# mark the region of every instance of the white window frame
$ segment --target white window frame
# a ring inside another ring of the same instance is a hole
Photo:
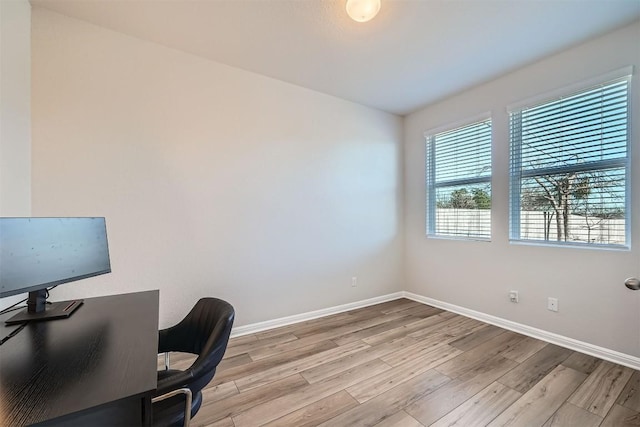
[[[510,243],[532,245],[567,247],[578,247],[594,249],[618,249],[626,250],[630,249],[631,229],[631,133],[632,109],[631,102],[633,67],[629,66],[618,70],[572,85],[508,106],[510,136],[509,137],[510,160],[509,201],[509,233]],[[521,132],[517,133],[515,139],[511,134],[514,117],[526,109],[557,101],[561,98],[576,95],[602,85],[627,78],[628,84],[627,136],[626,147],[626,158],[603,160],[583,165],[552,167],[523,173],[522,166],[516,168],[521,150]],[[579,172],[607,169],[613,167],[625,167],[625,244],[590,243],[586,242],[547,240],[525,239],[520,237],[520,231],[521,180],[525,177],[574,171]]]
[[[490,242],[492,237],[493,229],[491,221],[489,227],[489,237],[471,236],[458,236],[436,233],[436,211],[437,207],[436,194],[436,189],[441,186],[465,185],[487,183],[492,188],[493,170],[493,120],[491,112],[486,112],[476,116],[426,131],[423,135],[425,139],[425,159],[426,207],[425,212],[426,234],[427,238],[472,241]],[[491,124],[491,141],[490,154],[492,170],[489,176],[477,178],[469,178],[452,180],[436,185],[435,180],[436,169],[434,152],[435,150],[435,135],[454,130],[479,123],[480,122],[489,121]],[[493,209],[493,205],[490,210],[490,217]],[[491,194],[493,199],[493,193],[491,188]]]

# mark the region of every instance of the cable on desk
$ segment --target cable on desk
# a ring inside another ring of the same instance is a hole
[[[23,322],[19,327],[14,330],[8,335],[1,340],[0,341],[0,346],[10,339],[11,338],[19,333],[28,323],[29,322]]]
[[[25,298],[21,300],[0,311],[0,315],[5,314],[9,312],[14,311],[18,309],[24,308],[26,308],[21,306],[16,308],[17,305],[23,303],[29,299]],[[46,289],[46,298],[50,297],[49,296],[49,291],[50,291],[58,286],[59,285],[55,285]],[[46,302],[47,304],[51,304],[51,302],[47,301]]]
[[[25,298],[0,311],[0,315],[5,314],[9,312],[26,308],[23,306],[16,307],[20,304],[25,302],[29,298]],[[8,335],[0,340],[0,345],[4,344],[8,340],[19,333],[29,322],[23,322],[19,327],[14,330]],[[49,296],[49,291],[57,287],[57,285],[55,285],[46,289],[46,298],[50,297]],[[46,304],[50,304],[52,303],[46,300]]]
[[[21,304],[27,300],[27,298],[26,298],[21,301],[16,302],[18,303],[12,304],[8,307],[4,309],[0,310],[0,315],[7,313],[11,311],[18,310],[25,307],[16,307],[16,305]]]
[[[17,306],[15,307],[11,307],[3,310],[1,314],[5,314],[13,311],[22,310],[27,308],[27,306]]]
[[[49,296],[49,291],[50,291],[56,288],[59,285],[55,285],[46,289],[46,297],[48,300]]]

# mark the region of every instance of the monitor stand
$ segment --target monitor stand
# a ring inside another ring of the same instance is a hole
[[[28,309],[21,311],[4,322],[8,325],[30,321],[42,321],[68,318],[78,308],[83,304],[83,300],[77,300],[63,301],[51,303],[46,303],[46,290],[40,290],[29,292],[28,304]]]

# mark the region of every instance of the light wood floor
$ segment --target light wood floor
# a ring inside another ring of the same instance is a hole
[[[453,426],[542,426],[611,427],[640,425],[640,372],[406,299],[394,301],[246,336],[232,339],[214,380],[205,390],[203,406],[192,422],[197,426],[233,427],[254,426],[376,426],[380,427]],[[172,367],[183,369],[192,362],[192,356],[172,355]]]

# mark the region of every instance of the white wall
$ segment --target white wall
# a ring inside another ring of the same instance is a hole
[[[1,0],[0,5],[0,216],[29,216],[31,212],[31,52],[30,46],[31,40],[31,8],[28,0]],[[0,309],[7,307],[24,298],[24,294],[0,299]]]
[[[33,14],[33,215],[102,215],[107,217],[114,273],[59,287],[53,297],[59,299],[152,289],[161,289],[161,323],[166,326],[181,317],[199,296],[214,295],[230,300],[238,309],[237,326],[381,295],[402,289],[640,357],[640,296],[621,286],[625,276],[640,275],[640,250],[610,251],[508,244],[508,118],[504,106],[629,65],[640,66],[639,23],[551,57],[415,113],[404,119],[404,160],[400,151],[403,129],[397,117],[149,43],[36,8]],[[493,238],[491,243],[425,239],[424,232],[424,130],[476,116],[492,110],[494,131]],[[640,172],[633,169],[633,243],[640,240]],[[637,74],[633,83],[633,128],[639,128],[640,96]],[[405,161],[405,245],[402,236],[403,225],[400,168]],[[560,298],[560,313],[546,310],[547,296]],[[637,131],[633,136],[633,165],[640,164]],[[509,304],[507,290],[519,289],[522,302]],[[359,287],[350,288],[352,275],[359,276]]]
[[[401,185],[400,166],[402,127],[400,118],[302,88],[223,65],[35,8],[32,21],[33,101],[33,216],[106,215],[113,274],[61,286],[52,293],[55,299],[160,289],[161,324],[167,325],[181,318],[200,296],[216,296],[229,300],[237,310],[236,326],[346,303],[401,290]],[[351,276],[358,275],[358,287],[351,288]]]
[[[637,71],[640,64],[640,22],[548,58],[407,116],[405,122],[405,222],[407,290],[425,296],[640,357],[640,292],[633,293],[622,286],[626,277],[640,275],[640,169],[640,131],[640,87]],[[632,165],[633,251],[614,251],[508,244],[508,182],[509,154],[507,105],[597,76],[633,64],[636,71],[632,85]],[[493,119],[493,174],[492,241],[488,243],[431,239],[425,237],[425,159],[423,133],[430,129],[474,117],[491,110]],[[559,298],[560,311],[555,313],[546,310],[546,301],[549,296]],[[507,294],[510,289],[520,290],[520,304],[509,303]]]
[[[27,0],[2,0],[0,4],[0,216],[29,216],[31,207],[31,175],[30,140],[31,136],[30,107],[31,98],[30,85],[31,76],[30,27],[31,7]]]

